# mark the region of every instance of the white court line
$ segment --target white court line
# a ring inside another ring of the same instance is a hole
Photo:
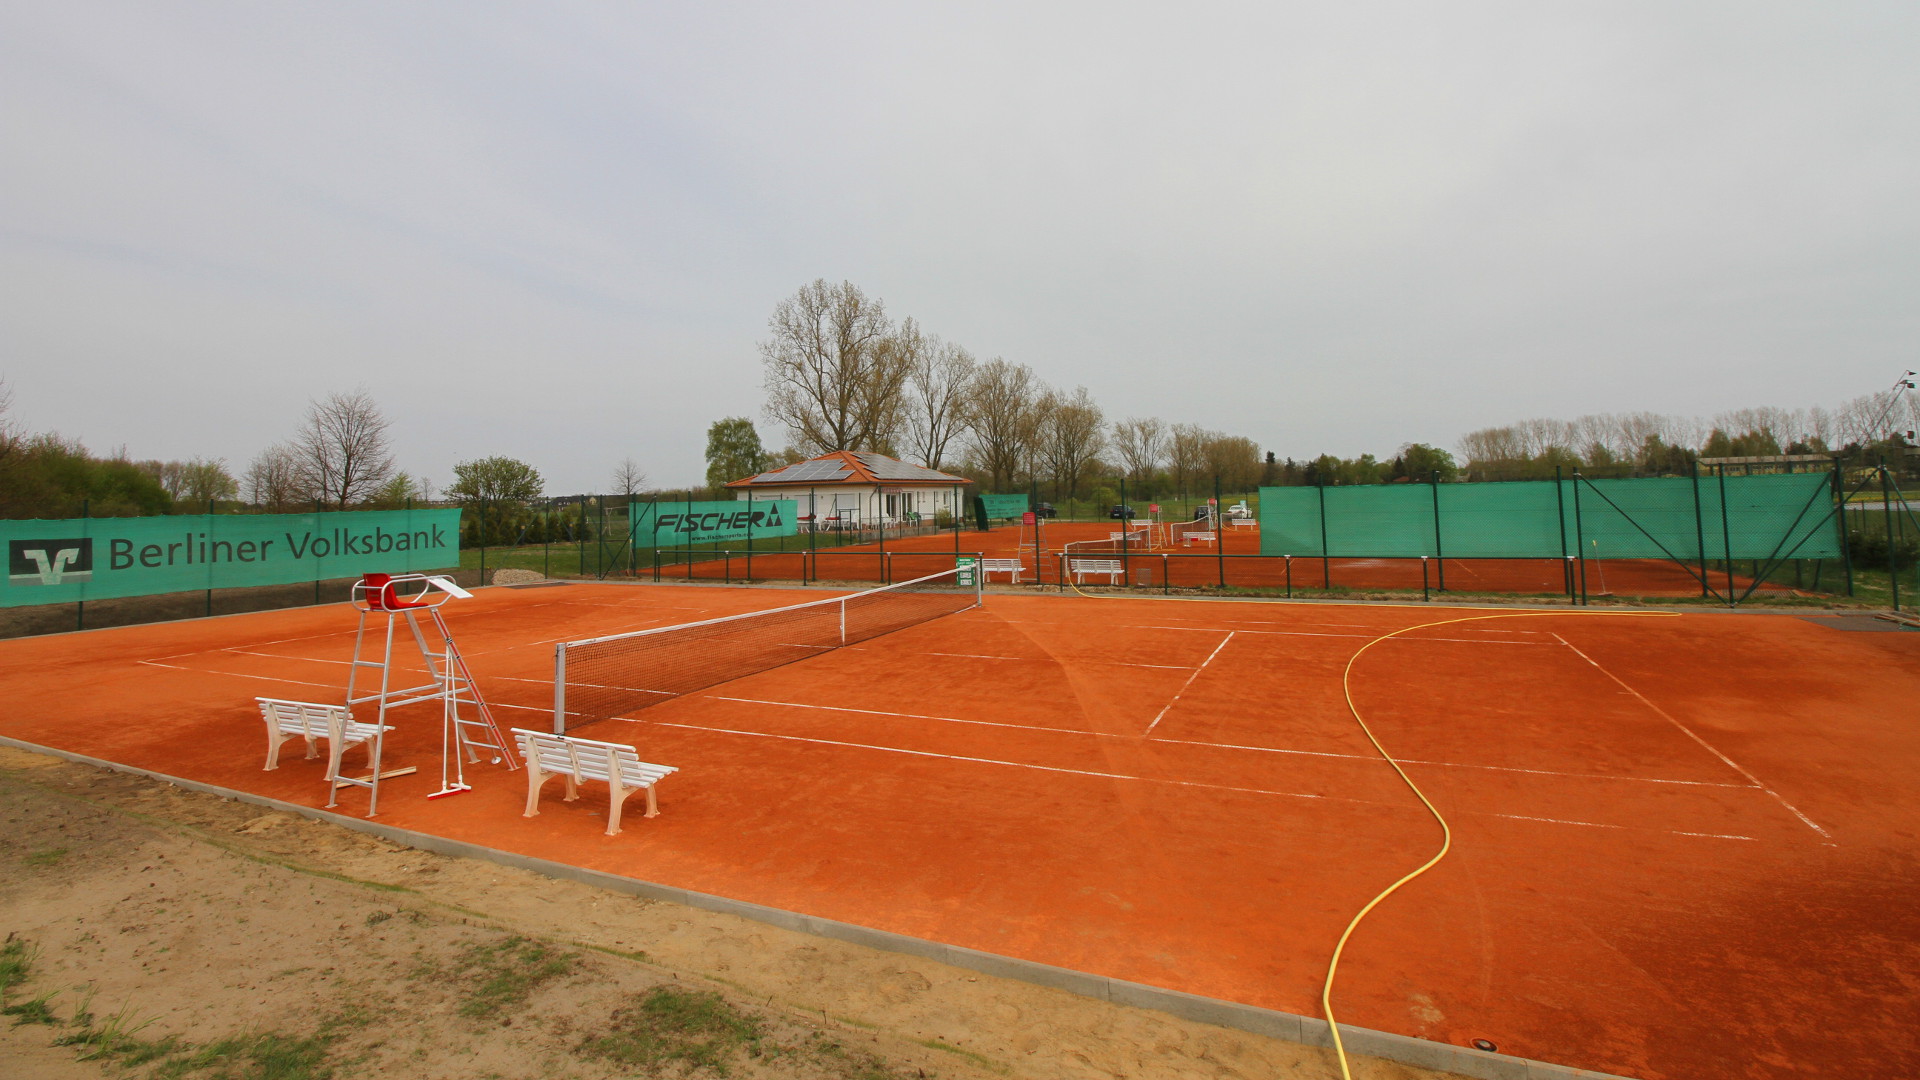
[[[1158,737],[1144,738],[1132,735],[1073,728],[1044,727],[1022,724],[807,703],[713,695],[710,699],[737,703],[922,720],[1036,732],[1143,741],[1151,743],[1379,763],[1379,756],[1244,745]],[[1438,768],[1473,769],[1583,779],[1591,779],[1684,786],[1701,786],[1748,791],[1756,789],[1749,785],[1603,774],[1594,774],[1516,767],[1402,758],[1401,763]]]
[[[1144,734],[1150,734],[1167,713],[1193,683],[1204,668],[1215,658],[1238,631],[1228,631],[1225,637],[1199,666],[1193,669],[1192,673],[1149,725]]]
[[[1318,794],[1078,769],[827,739],[663,721],[620,718],[630,722],[711,733],[796,742],[975,764],[991,765],[1042,772],[1248,794],[1356,804],[1409,813],[1417,812],[1405,804]],[[1627,830],[1630,826],[1565,819],[1520,818],[1547,823]],[[1646,831],[1711,838],[1716,835],[1663,829]],[[1515,818],[1520,816],[1477,811],[1465,811],[1473,816]],[[1753,839],[1730,836],[1726,839]]]
[[[1572,778],[1613,780],[1646,783],[1724,788],[1739,790],[1754,790],[1752,785],[1705,781],[1694,781],[1607,774],[1595,774],[1517,767],[1402,758],[1394,758],[1400,763],[1431,767],[1475,769]],[[1158,737],[1148,741],[1255,752],[1379,762],[1381,758],[1376,754],[1368,755],[1219,743]]]
[[[286,678],[203,669],[199,669],[166,664],[151,660],[140,660],[140,664],[198,674],[208,674],[303,686],[321,687],[338,690],[339,686],[333,683],[324,684]]]
[[[1764,791],[1810,828],[1820,835],[1828,846],[1837,846],[1828,832],[1813,821],[1779,794],[1638,691],[1555,632],[1556,637],[1569,649],[1694,741],[1748,780],[1752,786]]]

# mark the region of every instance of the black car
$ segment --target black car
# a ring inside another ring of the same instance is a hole
[[[1110,508],[1109,517],[1113,519],[1129,520],[1135,517],[1135,511],[1131,506],[1123,505],[1114,505]]]
[[[1034,502],[1031,511],[1035,514],[1037,519],[1057,518],[1057,511],[1052,504],[1044,502]]]

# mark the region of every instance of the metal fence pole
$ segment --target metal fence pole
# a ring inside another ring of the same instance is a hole
[[[1224,523],[1224,508],[1221,501],[1221,491],[1219,475],[1214,476],[1212,512],[1217,560],[1218,582],[1221,589],[1226,587],[1224,563],[1225,530]]]
[[[1573,565],[1567,550],[1565,492],[1565,488],[1561,466],[1555,465],[1556,502],[1561,552],[1561,567],[1563,571],[1563,583],[1571,604],[1575,600],[1574,577],[1572,571]]]
[[[1737,606],[1737,596],[1734,581],[1734,559],[1730,537],[1730,520],[1728,500],[1725,484],[1726,479],[1724,466],[1716,466],[1722,511],[1723,529],[1723,538],[1729,607]]]
[[[1325,481],[1323,476],[1318,478],[1319,519],[1323,568],[1323,588],[1331,590],[1330,563],[1328,544],[1328,530],[1325,495]]]
[[[1848,597],[1853,597],[1855,593],[1853,568],[1851,562],[1848,525],[1846,518],[1846,504],[1848,500],[1848,494],[1845,487],[1840,458],[1837,454],[1834,460],[1832,484],[1837,501],[1840,530],[1840,546]]]
[[[1892,610],[1897,613],[1900,608],[1897,559],[1898,551],[1895,540],[1894,525],[1896,520],[1893,510],[1890,480],[1886,459],[1883,455],[1879,460],[1887,549],[1886,559],[1890,585]]]
[[[1578,568],[1578,586],[1579,604],[1584,605],[1588,604],[1584,533],[1580,505],[1580,491],[1581,473],[1577,469],[1573,473],[1574,514],[1576,549]]]
[[[84,599],[76,601],[76,630],[84,630]],[[90,520],[90,500],[84,498],[82,502],[80,516],[83,521]],[[90,535],[90,526],[83,526],[83,531]],[[318,603],[318,583],[316,579],[316,603]]]
[[[1696,512],[1696,529],[1700,568],[1701,595],[1704,599],[1711,594],[1708,579],[1706,550],[1704,544],[1704,524],[1702,504],[1699,487],[1698,464],[1697,458],[1691,462],[1692,485]]]
[[[1442,542],[1442,529],[1440,505],[1438,495],[1440,475],[1437,469],[1432,472],[1431,482],[1434,522],[1435,548],[1435,556],[1437,564],[1438,587],[1441,592],[1446,591],[1444,564],[1444,552]]]

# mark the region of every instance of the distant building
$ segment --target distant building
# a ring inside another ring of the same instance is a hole
[[[868,452],[841,451],[823,455],[726,484],[740,500],[795,499],[802,529],[832,530],[900,526],[932,521],[941,511],[962,518],[972,480]]]

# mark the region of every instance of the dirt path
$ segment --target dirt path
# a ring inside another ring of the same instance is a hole
[[[716,1073],[757,1078],[1206,1078],[1336,1078],[1330,1053],[656,901],[623,896],[506,868],[419,852],[323,823],[42,756],[0,748],[0,974],[25,962],[25,976],[6,989],[0,1043],[9,1076],[94,1080],[198,1063],[183,1076],[555,1078]],[[1356,1076],[1371,1080],[1428,1080],[1441,1074],[1356,1058]]]

